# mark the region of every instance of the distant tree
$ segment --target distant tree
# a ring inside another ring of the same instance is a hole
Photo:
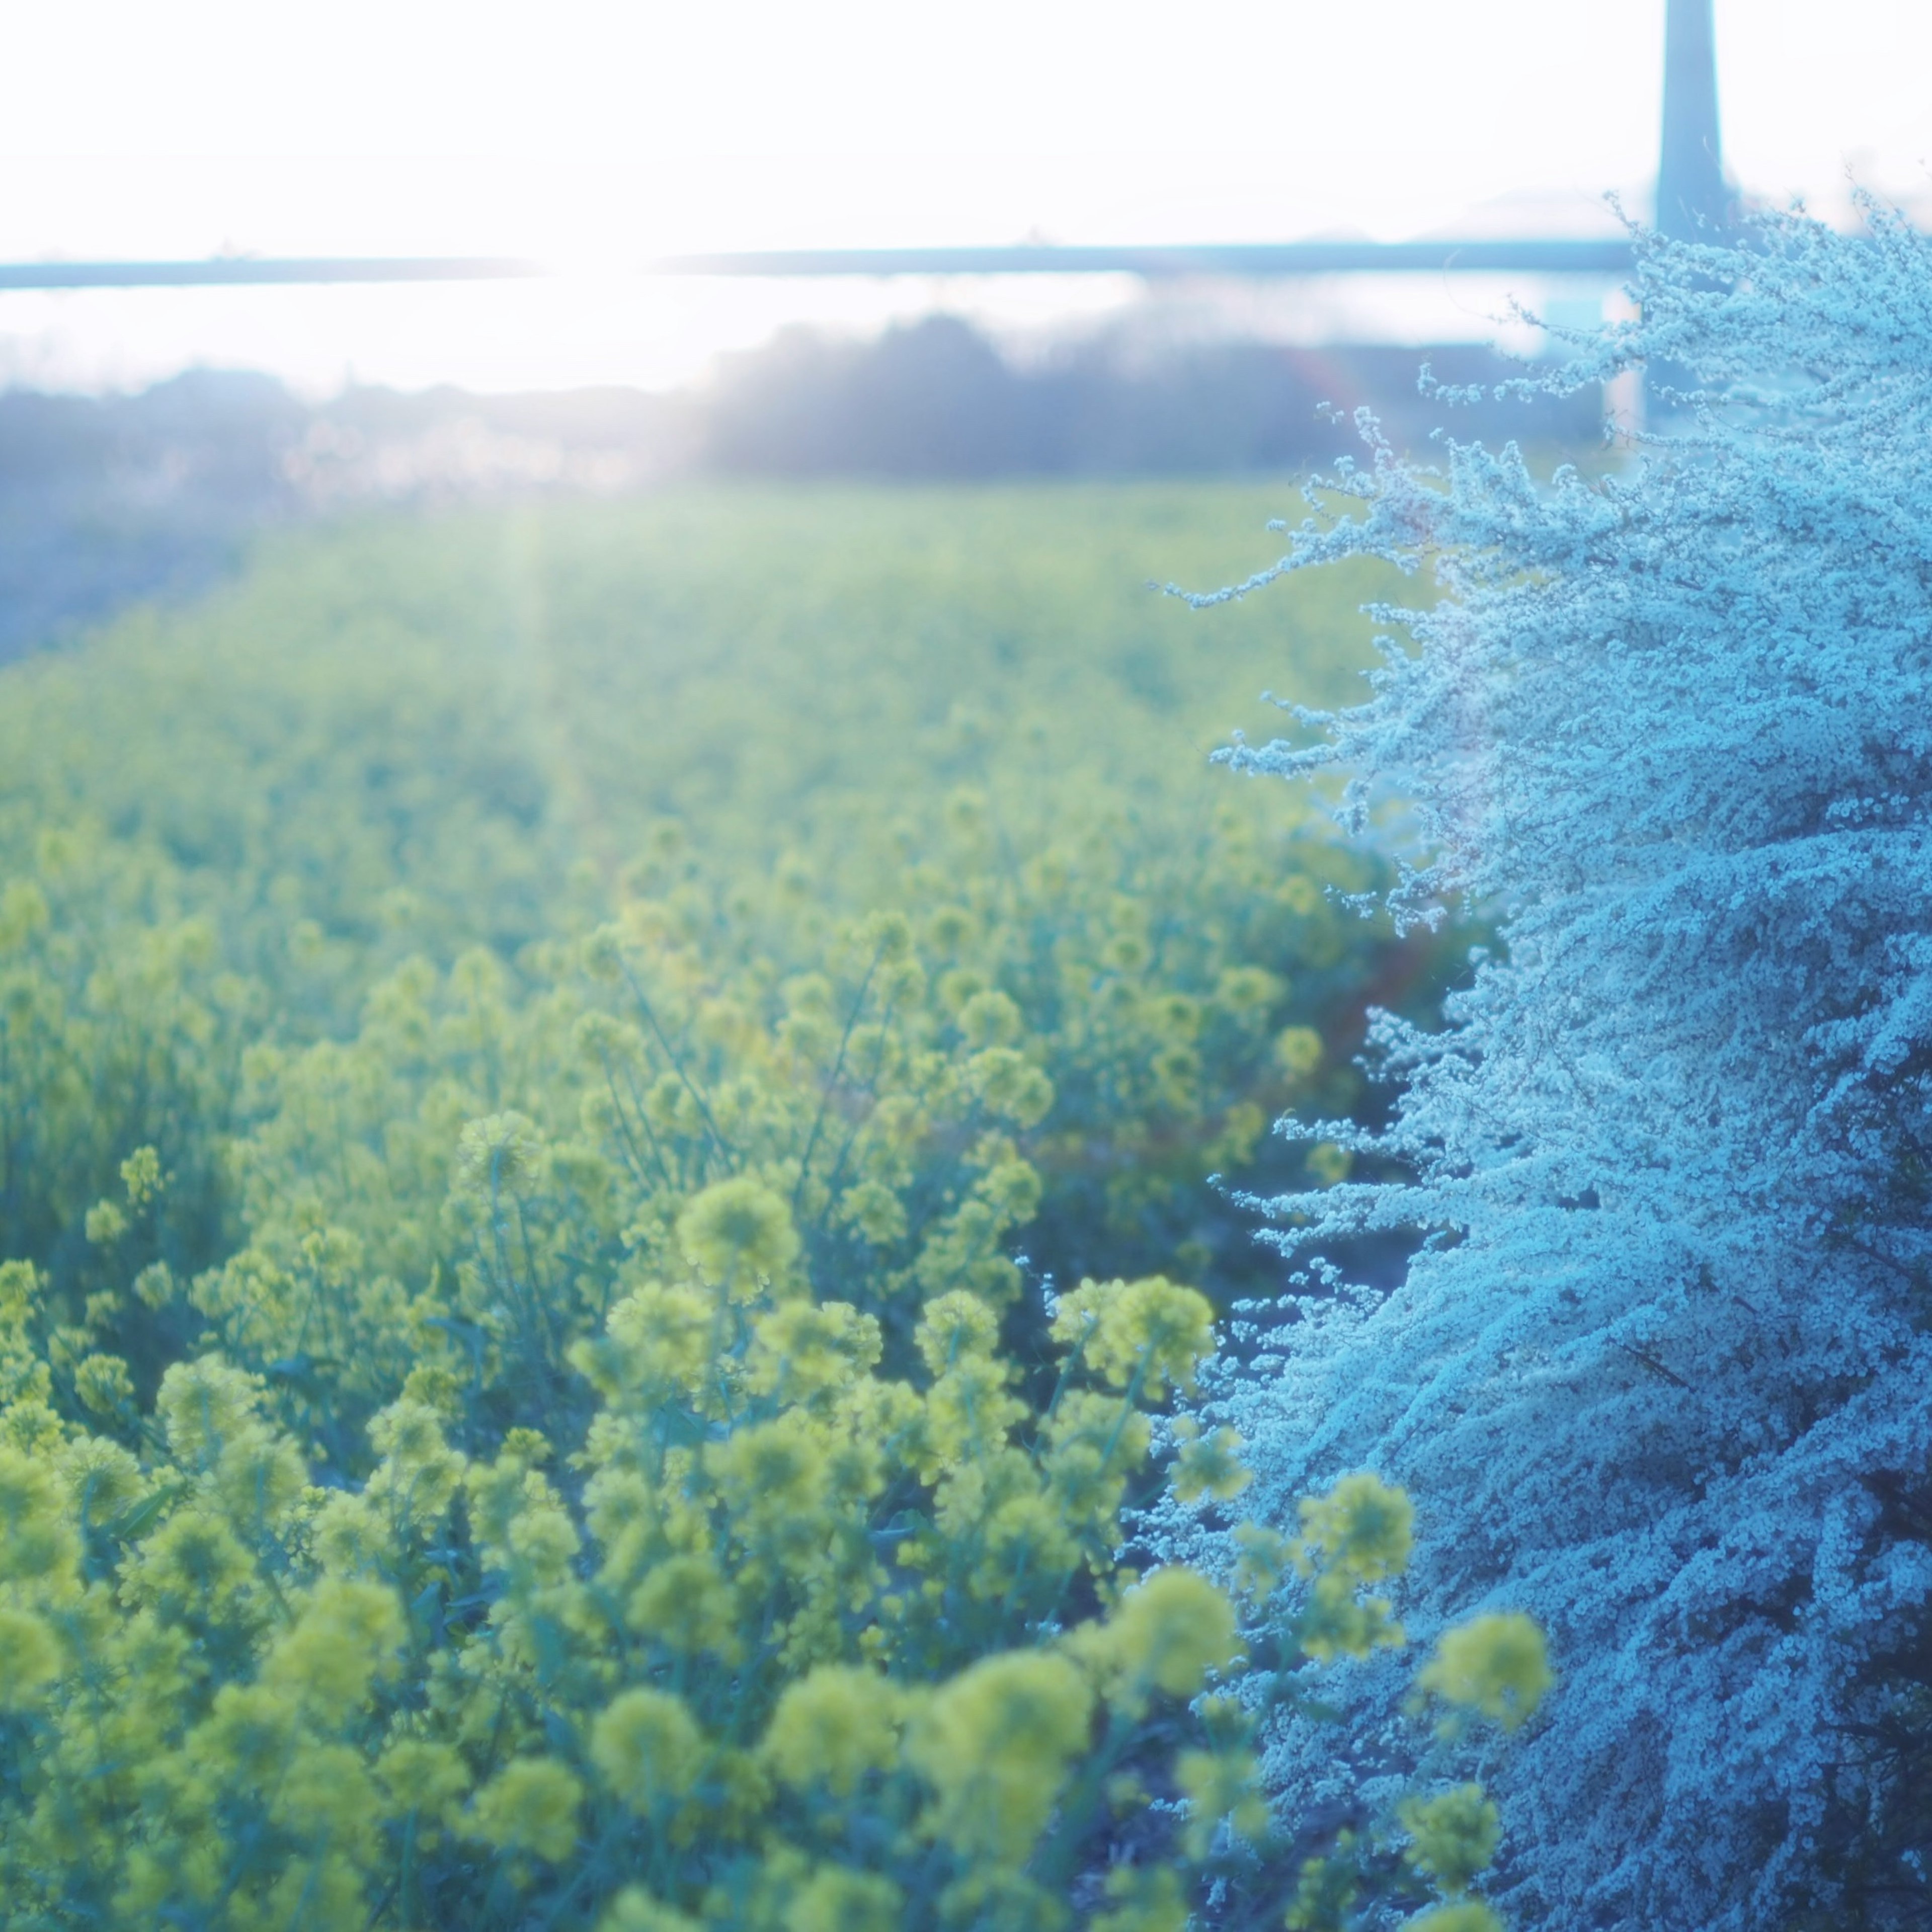
[[[1310,564],[1369,553],[1434,579],[1426,608],[1382,613],[1396,634],[1364,706],[1310,723],[1320,737],[1232,753],[1249,771],[1350,773],[1341,815],[1360,830],[1392,799],[1412,811],[1416,866],[1394,897],[1399,915],[1426,920],[1459,898],[1493,910],[1502,933],[1436,1036],[1384,1018],[1371,1037],[1401,1099],[1386,1132],[1284,1122],[1353,1149],[1358,1179],[1270,1204],[1274,1239],[1302,1262],[1286,1304],[1246,1312],[1249,1364],[1220,1384],[1210,1411],[1239,1428],[1278,1509],[1324,1472],[1367,1461],[1418,1498],[1412,1628],[1485,1608],[1528,1610],[1548,1628],[1562,1687],[1500,1775],[1517,1922],[1556,1927],[1708,1928],[1924,1924],[1932,1915],[1932,243],[1870,207],[1865,233],[1844,236],[1795,215],[1760,224],[1734,249],[1643,238],[1637,278],[1643,318],[1580,350],[1570,384],[1648,362],[1696,372],[1705,390],[1626,472],[1535,483],[1514,452],[1454,447],[1442,476],[1375,457],[1340,478],[1354,520],[1304,523],[1283,561],[1226,598]],[[1377,1298],[1322,1260],[1368,1232],[1424,1231],[1403,1285]],[[1290,1790],[1333,1774],[1326,1743],[1285,1732],[1270,1767]],[[1174,1510],[1168,1548],[1212,1551],[1211,1527]],[[1392,1750],[1402,1736],[1393,1678],[1384,1686]]]

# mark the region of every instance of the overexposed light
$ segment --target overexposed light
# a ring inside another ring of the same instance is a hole
[[[970,8],[886,0],[694,4],[272,0],[69,0],[0,12],[0,259],[413,252],[530,254],[578,272],[550,290],[255,291],[0,299],[0,374],[62,367],[77,380],[131,380],[186,360],[250,360],[314,385],[342,369],[413,384],[433,365],[464,381],[676,380],[786,316],[868,328],[944,296],[1004,328],[1028,326],[1041,299],[1016,287],[669,288],[622,280],[652,256],[690,250],[1054,240],[1098,243],[1282,239],[1320,233],[1576,232],[1601,224],[1606,190],[1642,209],[1655,160],[1660,99],[1663,0],[1198,0],[1186,9],[1140,0],[980,0]],[[1918,200],[1932,182],[1932,8],[1893,0],[1718,0],[1721,108],[1731,172],[1763,196],[1841,211],[1850,171],[1882,193]],[[1480,333],[1489,293],[1439,292],[1385,326]],[[1049,290],[1077,318],[1118,296]],[[1364,292],[1347,300],[1372,320],[1393,298]]]

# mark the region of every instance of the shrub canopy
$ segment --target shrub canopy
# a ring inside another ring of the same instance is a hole
[[[1210,1414],[1241,1430],[1277,1511],[1319,1472],[1366,1460],[1448,1512],[1454,1527],[1420,1557],[1422,1616],[1528,1610],[1550,1630],[1562,1687],[1501,1784],[1520,1852],[1513,1900],[1552,1924],[1762,1928],[1810,1910],[1839,1924],[1925,1902],[1925,1630],[1932,1593],[1932,1224],[1927,1211],[1932,1136],[1932,244],[1876,209],[1865,233],[1841,236],[1798,217],[1764,221],[1732,247],[1643,242],[1639,320],[1584,348],[1576,381],[1647,364],[1700,389],[1628,471],[1537,484],[1513,452],[1454,448],[1442,476],[1376,458],[1343,478],[1353,518],[1305,525],[1276,570],[1373,555],[1433,582],[1440,601],[1382,614],[1395,634],[1367,705],[1319,719],[1322,741],[1237,752],[1251,770],[1352,772],[1343,818],[1358,826],[1384,788],[1414,802],[1418,866],[1391,896],[1407,917],[1461,898],[1496,910],[1502,946],[1480,956],[1440,1034],[1384,1018],[1374,1040],[1401,1099],[1386,1133],[1318,1128],[1396,1174],[1274,1202],[1281,1246],[1306,1257],[1370,1231],[1420,1226],[1431,1238],[1394,1294],[1351,1293],[1332,1271],[1306,1265],[1284,1307],[1252,1315],[1252,1368],[1220,1387]],[[1292,1792],[1324,1773],[1300,1732],[1281,1739],[1271,1768]]]

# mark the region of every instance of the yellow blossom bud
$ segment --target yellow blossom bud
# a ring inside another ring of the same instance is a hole
[[[653,1567],[636,1586],[626,1604],[626,1619],[632,1628],[679,1654],[690,1655],[708,1651],[726,1658],[735,1654],[737,1604],[733,1592],[710,1556],[692,1554],[672,1556]]]
[[[1492,1909],[1481,1900],[1461,1900],[1438,1906],[1407,1922],[1400,1932],[1506,1932],[1503,1921]]]
[[[764,1739],[764,1751],[781,1780],[799,1790],[823,1786],[839,1798],[850,1797],[866,1772],[889,1768],[897,1757],[902,1701],[894,1688],[874,1672],[849,1666],[822,1664],[787,1688],[778,1702]]]
[[[196,1728],[189,1741],[192,1759],[244,1789],[265,1790],[278,1777],[285,1766],[298,1726],[299,1713],[295,1701],[278,1689],[266,1685],[230,1684],[217,1691],[210,1714]]]
[[[598,1716],[592,1726],[589,1750],[591,1762],[614,1794],[642,1814],[687,1794],[697,1780],[706,1752],[704,1737],[681,1698],[648,1687],[637,1687],[620,1694]]]
[[[277,1642],[263,1669],[263,1682],[286,1689],[311,1706],[332,1714],[356,1708],[365,1700],[373,1679],[392,1672],[407,1634],[406,1620],[393,1590],[370,1581],[332,1578],[316,1586],[292,1628]]]
[[[749,1387],[759,1394],[781,1392],[801,1402],[843,1385],[874,1366],[882,1350],[878,1319],[844,1303],[787,1303],[760,1317],[755,1324],[749,1364]]]
[[[97,1246],[110,1246],[126,1233],[128,1224],[125,1213],[118,1203],[105,1198],[86,1210],[84,1225],[87,1240]]]
[[[908,1756],[937,1794],[933,1826],[962,1852],[1017,1862],[1024,1857],[1043,1828],[1072,1759],[1088,1744],[1093,1696],[1080,1672],[1066,1659],[1048,1652],[1022,1652],[986,1658],[939,1688],[920,1714],[908,1738]]]
[[[67,1517],[64,1499],[52,1469],[14,1448],[0,1447],[0,1582],[30,1582],[68,1570],[78,1558],[78,1543]]]
[[[699,1922],[653,1898],[641,1887],[628,1886],[617,1894],[597,1923],[596,1932],[700,1932]]]
[[[578,1815],[585,1794],[581,1781],[563,1764],[548,1757],[522,1757],[511,1762],[477,1794],[472,1808],[470,1834],[502,1850],[528,1852],[554,1864],[571,1856],[578,1842]]]
[[[1418,1676],[1418,1688],[1502,1724],[1505,1730],[1515,1730],[1532,1714],[1554,1681],[1542,1631],[1532,1618],[1518,1612],[1481,1616],[1444,1633],[1430,1660]]]
[[[1187,1503],[1206,1493],[1217,1500],[1228,1500],[1241,1492],[1252,1480],[1252,1474],[1239,1460],[1242,1438],[1232,1428],[1218,1427],[1204,1438],[1187,1418],[1174,1428],[1180,1444],[1170,1480],[1178,1499]]]
[[[971,1056],[964,1070],[968,1085],[989,1112],[1024,1130],[1036,1124],[1052,1108],[1055,1093],[1050,1078],[1013,1048],[990,1047]]]
[[[224,1521],[201,1509],[179,1509],[141,1546],[137,1568],[131,1580],[138,1594],[189,1602],[205,1610],[224,1604],[253,1578],[254,1564]]]
[[[1178,1567],[1162,1569],[1126,1593],[1105,1627],[1107,1657],[1126,1687],[1123,1701],[1131,1708],[1153,1688],[1175,1696],[1191,1696],[1200,1690],[1210,1670],[1226,1669],[1242,1654],[1234,1606],[1223,1592],[1198,1573]]]
[[[1343,1477],[1324,1497],[1304,1498],[1299,1509],[1302,1531],[1300,1548],[1304,1568],[1334,1570],[1358,1582],[1369,1582],[1401,1574],[1408,1562],[1412,1542],[1413,1507],[1406,1494],[1366,1471]]]
[[[119,1172],[130,1204],[139,1208],[161,1190],[164,1181],[158,1154],[152,1146],[144,1146],[137,1149],[120,1163]]]
[[[1412,1797],[1398,1808],[1399,1820],[1413,1841],[1403,1853],[1406,1862],[1446,1892],[1460,1894],[1487,1868],[1495,1855],[1500,1835],[1500,1814],[1477,1784],[1466,1784],[1425,1800]]]
[[[1289,1080],[1298,1082],[1306,1078],[1320,1064],[1324,1052],[1321,1036],[1314,1029],[1302,1024],[1286,1028],[1277,1036],[1273,1051],[1276,1066]]]
[[[125,1360],[113,1354],[96,1353],[84,1358],[76,1366],[74,1375],[75,1394],[83,1406],[98,1414],[110,1416],[132,1401],[134,1391],[131,1375]]]
[[[1090,1932],[1183,1932],[1194,1921],[1178,1874],[1170,1866],[1139,1867],[1120,1866],[1108,1874],[1106,1888],[1111,1908],[1095,1915],[1088,1922]]]
[[[1397,1647],[1406,1640],[1402,1626],[1392,1616],[1392,1606],[1387,1599],[1377,1597],[1358,1598],[1355,1582],[1344,1572],[1330,1570],[1316,1577],[1298,1629],[1302,1649],[1310,1656],[1324,1663],[1342,1655],[1364,1658],[1376,1648]]]
[[[1216,1349],[1212,1305],[1198,1293],[1156,1276],[1132,1282],[1083,1282],[1078,1289],[1062,1298],[1053,1326],[1055,1338],[1069,1345],[1084,1343],[1085,1360],[1114,1388],[1125,1389],[1139,1376],[1141,1390],[1150,1401],[1162,1399],[1170,1382],[1191,1390],[1197,1366]]]
[[[26,1610],[0,1606],[0,1710],[14,1712],[29,1708],[62,1672],[61,1648],[52,1630],[44,1618]]]
[[[367,1856],[374,1848],[369,1842],[382,1809],[377,1790],[358,1750],[344,1744],[308,1743],[298,1748],[279,1772],[274,1785],[270,1815],[302,1838],[322,1840],[334,1846],[358,1846]]]
[[[457,1169],[460,1181],[487,1197],[499,1190],[518,1194],[532,1182],[542,1146],[533,1124],[520,1112],[508,1112],[471,1121],[464,1126],[458,1138]]]
[[[224,1444],[244,1429],[256,1425],[260,1384],[255,1378],[212,1355],[171,1365],[164,1375],[156,1401],[157,1410],[164,1424],[170,1454],[186,1468],[200,1470],[213,1466]]]
[[[784,1908],[784,1932],[899,1932],[904,1924],[904,1897],[898,1886],[885,1876],[829,1865],[820,1868],[793,1892]]]
[[[748,1299],[756,1293],[760,1281],[779,1277],[791,1268],[800,1252],[799,1238],[784,1201],[760,1182],[742,1175],[705,1189],[688,1204],[677,1217],[677,1242],[687,1261],[707,1281],[728,1287],[737,1299]]]
[[[1023,1023],[1020,1010],[1008,994],[994,989],[977,992],[964,1004],[956,1022],[969,1046],[976,1050],[995,1047],[1010,1047],[1020,1036]]]
[[[1260,1767],[1251,1751],[1238,1750],[1208,1752],[1191,1750],[1179,1753],[1174,1761],[1174,1779],[1189,1801],[1190,1815],[1184,1836],[1189,1856],[1198,1860],[1208,1857],[1217,1830],[1224,1821],[1233,1835],[1252,1840],[1262,1838],[1268,1829],[1270,1814],[1260,1790]]]
[[[937,1376],[964,1358],[990,1358],[998,1347],[1000,1323],[998,1312],[977,1295],[962,1289],[941,1295],[927,1303],[916,1334],[916,1343],[930,1371]]]
[[[376,1762],[376,1774],[393,1816],[416,1814],[437,1822],[449,1822],[470,1780],[461,1756],[449,1745],[425,1738],[403,1738],[389,1746]]]
[[[1288,1570],[1295,1547],[1288,1538],[1268,1526],[1246,1521],[1235,1527],[1232,1538],[1240,1553],[1234,1574],[1234,1588],[1243,1594],[1258,1603],[1272,1594]]]

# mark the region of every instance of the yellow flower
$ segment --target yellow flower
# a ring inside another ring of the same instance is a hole
[[[1293,1558],[1294,1546],[1288,1538],[1269,1526],[1245,1521],[1234,1529],[1232,1539],[1240,1552],[1234,1577],[1234,1587],[1240,1594],[1258,1602],[1265,1600],[1278,1587]]]
[[[1412,1797],[1398,1808],[1399,1820],[1413,1841],[1402,1854],[1406,1862],[1446,1892],[1460,1894],[1487,1868],[1495,1855],[1500,1835],[1500,1814],[1478,1784],[1466,1784],[1425,1800]]]
[[[882,1352],[878,1319],[844,1303],[788,1302],[760,1317],[755,1324],[749,1362],[748,1384],[755,1394],[782,1393],[793,1401],[802,1401],[846,1384],[873,1367]]]
[[[11,879],[0,892],[0,954],[16,950],[47,924],[50,912],[44,893],[37,884],[27,879]]]
[[[1214,1353],[1216,1348],[1212,1305],[1196,1292],[1156,1276],[1132,1282],[1082,1282],[1078,1289],[1062,1298],[1052,1330],[1056,1338],[1068,1345],[1084,1344],[1084,1360],[1114,1388],[1126,1389],[1138,1373],[1142,1392],[1150,1402],[1162,1400],[1170,1382],[1191,1390],[1198,1365]]]
[[[636,1810],[645,1814],[691,1791],[701,1770],[706,1749],[704,1736],[681,1698],[648,1687],[637,1687],[620,1694],[598,1716],[592,1726],[589,1749],[590,1760],[613,1792]]]
[[[876,1179],[860,1180],[845,1190],[839,1202],[838,1212],[840,1220],[854,1228],[866,1240],[875,1246],[889,1246],[904,1239],[909,1226],[904,1208],[894,1190]]]
[[[969,1046],[975,1050],[1012,1046],[1022,1030],[1022,1018],[1018,1007],[1008,995],[994,989],[976,993],[960,1010],[956,1024]]]
[[[980,1461],[1005,1442],[1011,1428],[1028,1414],[1027,1404],[1010,1392],[1011,1370],[1007,1364],[991,1356],[965,1355],[935,1382],[926,1400],[925,1435],[932,1460],[940,1467]]]
[[[801,1790],[821,1785],[840,1798],[849,1797],[867,1772],[888,1768],[897,1757],[902,1700],[895,1688],[874,1672],[846,1666],[821,1665],[787,1688],[778,1702],[764,1739],[764,1751],[781,1780]]]
[[[78,1546],[55,1474],[44,1463],[10,1448],[0,1447],[0,1581],[31,1582],[69,1569],[77,1558]]]
[[[1430,1660],[1418,1676],[1418,1688],[1502,1724],[1505,1730],[1514,1730],[1528,1719],[1554,1682],[1543,1632],[1532,1618],[1518,1612],[1482,1616],[1444,1633]]]
[[[632,1628],[681,1655],[710,1651],[728,1660],[736,1654],[736,1601],[734,1593],[710,1556],[691,1554],[671,1556],[651,1568],[633,1590],[626,1604],[626,1618]]]
[[[1186,1849],[1192,1858],[1203,1859],[1209,1855],[1217,1828],[1224,1820],[1234,1836],[1252,1840],[1262,1838],[1269,1828],[1270,1813],[1261,1792],[1259,1766],[1251,1751],[1236,1750],[1210,1752],[1191,1750],[1178,1753],[1174,1762],[1175,1780],[1189,1801],[1190,1814],[1185,1834]]]
[[[307,1485],[307,1470],[293,1443],[256,1421],[248,1420],[237,1427],[223,1440],[215,1469],[217,1492],[238,1523],[257,1528],[278,1516],[301,1496]]]
[[[963,1289],[938,1296],[926,1304],[916,1333],[916,1343],[929,1370],[937,1376],[963,1358],[989,1358],[998,1348],[1000,1323],[998,1312],[978,1296]]]
[[[225,1444],[242,1430],[256,1426],[257,1380],[214,1355],[172,1364],[164,1373],[156,1399],[156,1408],[164,1424],[170,1454],[185,1468],[199,1469],[213,1466]]]
[[[1109,1874],[1106,1886],[1111,1908],[1094,1916],[1089,1922],[1090,1932],[1184,1932],[1193,1919],[1178,1876],[1170,1866],[1138,1867],[1120,1866]]]
[[[1350,1853],[1354,1847],[1354,1834],[1345,1830],[1337,1836],[1335,1856],[1304,1859],[1298,1874],[1295,1894],[1285,1914],[1284,1924],[1288,1932],[1339,1932],[1356,1922],[1353,1910],[1359,1890],[1359,1874]]]
[[[261,1900],[259,1918],[244,1908],[232,1915],[229,1923],[265,1932],[270,1928],[298,1925],[321,1932],[358,1932],[368,1923],[370,1906],[356,1862],[332,1849],[320,1856],[286,1859]]]
[[[1348,1150],[1331,1141],[1324,1141],[1314,1145],[1304,1157],[1306,1169],[1318,1186],[1334,1186],[1346,1179],[1353,1166],[1353,1155]]]
[[[120,1163],[119,1172],[130,1203],[137,1208],[142,1205],[160,1190],[164,1184],[158,1154],[152,1146],[143,1146],[137,1149]]]
[[[369,1425],[370,1444],[385,1458],[382,1467],[369,1489],[389,1501],[405,1523],[421,1529],[442,1519],[460,1486],[466,1459],[448,1447],[440,1412],[427,1402],[405,1396],[379,1412]]]
[[[104,1198],[87,1210],[83,1224],[88,1241],[98,1246],[110,1246],[127,1232],[128,1224],[125,1213],[118,1203]]]
[[[822,1504],[830,1472],[824,1442],[805,1414],[789,1410],[770,1422],[738,1430],[724,1441],[706,1445],[704,1461],[728,1504],[748,1528],[769,1530],[787,1522],[795,1526],[816,1513]]]
[[[606,1330],[614,1354],[607,1363],[598,1352],[579,1351],[577,1364],[608,1399],[636,1391],[668,1387],[694,1393],[708,1374],[713,1348],[714,1312],[701,1293],[689,1287],[670,1288],[650,1281],[618,1300],[606,1319]]]
[[[1023,1129],[1035,1126],[1053,1106],[1054,1089],[1049,1078],[1013,1048],[997,1046],[976,1053],[966,1063],[965,1076],[968,1087],[991,1113]]]
[[[1335,1570],[1359,1582],[1370,1582],[1399,1574],[1406,1568],[1412,1544],[1413,1507],[1406,1495],[1366,1471],[1344,1476],[1324,1497],[1304,1498],[1300,1505],[1301,1554],[1305,1567]]]
[[[470,1121],[462,1128],[458,1142],[458,1174],[460,1180],[486,1198],[499,1192],[518,1193],[532,1181],[542,1148],[533,1124],[523,1114],[512,1111]]]
[[[1190,1418],[1184,1418],[1174,1425],[1174,1434],[1181,1443],[1171,1478],[1171,1486],[1178,1500],[1187,1503],[1206,1493],[1217,1500],[1229,1500],[1250,1484],[1252,1474],[1238,1459],[1243,1442],[1233,1429],[1220,1426],[1204,1438]]]
[[[1123,1702],[1130,1708],[1143,1702],[1150,1688],[1175,1696],[1192,1696],[1201,1689],[1210,1670],[1226,1669],[1243,1654],[1234,1606],[1225,1594],[1197,1572],[1177,1567],[1162,1569],[1125,1594],[1105,1627],[1105,1654],[1127,1685]]]
[[[277,1778],[271,1810],[276,1820],[305,1839],[325,1839],[333,1846],[356,1850],[366,1857],[374,1848],[370,1842],[382,1808],[377,1791],[358,1750],[344,1744],[311,1743],[297,1750]]]
[[[908,1738],[908,1756],[936,1793],[932,1827],[962,1852],[1006,1862],[1022,1860],[1045,1826],[1071,1760],[1088,1744],[1093,1694],[1073,1664],[1051,1652],[1022,1652],[1000,1654],[976,1664],[938,1689],[919,1715]]]
[[[1346,1572],[1329,1571],[1316,1576],[1299,1625],[1299,1640],[1304,1652],[1319,1661],[1329,1661],[1342,1654],[1364,1658],[1376,1648],[1398,1647],[1405,1640],[1402,1626],[1392,1616],[1390,1601],[1380,1597],[1357,1598],[1357,1585]]]
[[[136,1582],[140,1594],[192,1600],[204,1609],[223,1605],[249,1582],[254,1574],[254,1562],[225,1523],[203,1510],[180,1510],[142,1545]]]
[[[898,1886],[886,1876],[831,1865],[820,1868],[795,1892],[785,1905],[783,1922],[786,1932],[898,1932],[903,1924],[904,1897]]]
[[[742,1176],[709,1186],[691,1201],[678,1216],[676,1237],[686,1260],[706,1280],[730,1288],[736,1298],[748,1299],[756,1293],[760,1281],[782,1276],[800,1252],[799,1238],[784,1201],[758,1180]]]
[[[523,1757],[512,1761],[476,1795],[472,1809],[470,1835],[508,1852],[527,1852],[554,1864],[570,1857],[578,1843],[578,1814],[585,1795],[582,1783],[565,1765],[548,1757]]]
[[[61,1647],[51,1628],[41,1617],[22,1609],[0,1606],[0,1710],[20,1711],[38,1702],[40,1694],[59,1676],[62,1668]]]
[[[88,1526],[106,1524],[136,1502],[148,1488],[148,1480],[135,1456],[119,1444],[99,1436],[78,1436],[64,1447],[56,1460],[56,1468],[80,1524]]]
[[[76,1396],[83,1406],[98,1414],[111,1415],[132,1401],[134,1391],[132,1378],[125,1360],[116,1355],[98,1352],[86,1357],[76,1366],[74,1375]]]
[[[686,1914],[662,1903],[640,1886],[628,1886],[617,1894],[597,1923],[596,1932],[700,1932],[699,1922]]]
[[[1480,1900],[1463,1900],[1436,1906],[1405,1924],[1400,1932],[1505,1932],[1504,1923],[1492,1908]]]
[[[1276,1037],[1273,1054],[1278,1069],[1292,1081],[1299,1082],[1306,1078],[1320,1064],[1324,1052],[1321,1036],[1314,1029],[1300,1024],[1286,1028]]]
[[[368,1581],[332,1579],[317,1585],[292,1628],[278,1640],[263,1669],[263,1682],[290,1691],[319,1711],[334,1714],[355,1709],[364,1701],[374,1678],[393,1673],[408,1630],[403,1610],[392,1589]]]
[[[210,1713],[191,1735],[188,1747],[194,1759],[244,1790],[266,1790],[280,1777],[298,1728],[299,1713],[294,1700],[271,1686],[229,1684],[217,1691]]]
[[[454,1817],[457,1804],[470,1785],[469,1773],[459,1753],[448,1744],[427,1738],[405,1737],[389,1745],[376,1762],[376,1775],[387,1796],[391,1813],[399,1816],[416,1813],[436,1822],[447,1822]]]

